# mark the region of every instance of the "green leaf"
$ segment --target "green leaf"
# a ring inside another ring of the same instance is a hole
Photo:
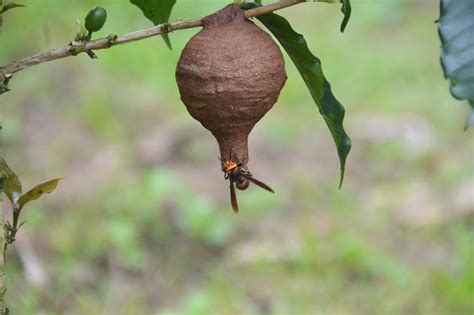
[[[474,100],[470,100],[472,101],[469,101],[469,110],[468,115],[464,129],[465,130],[467,130],[473,123],[474,125]]]
[[[13,205],[17,202],[21,195],[22,191],[22,186],[20,181],[16,174],[13,172],[2,157],[0,157],[0,175],[4,180],[4,185],[3,190],[9,200]]]
[[[454,98],[461,100],[468,100],[470,107],[470,113],[466,125],[466,130],[474,121],[474,46],[474,2],[471,0],[441,0],[440,5],[440,18],[438,21],[438,30],[442,45],[441,52],[441,62],[445,78],[449,79],[450,83],[450,91]]]
[[[350,0],[317,0],[318,2],[335,3],[342,3],[341,11],[343,14],[344,15],[343,20],[340,27],[340,31],[343,32],[344,32],[351,15],[351,9]]]
[[[351,15],[351,9],[350,0],[341,0],[342,4],[341,11],[344,15],[344,17],[340,27],[340,31],[343,32],[344,32]]]
[[[56,188],[61,178],[57,178],[59,179],[54,179],[40,184],[36,186],[32,189],[20,197],[18,201],[18,205],[20,210],[22,209],[25,204],[33,200],[35,200],[39,198],[44,194],[53,192]]]
[[[12,3],[8,3],[4,5],[3,6],[0,10],[0,13],[3,13],[11,9],[21,7],[25,7],[25,6],[21,4]]]
[[[0,31],[3,25],[3,20],[2,13],[3,13],[11,9],[18,7],[25,7],[24,5],[12,3],[8,3],[4,5],[2,0],[0,0]],[[7,91],[9,90],[0,84],[0,94],[2,94]]]
[[[130,0],[130,2],[140,8],[145,16],[147,18],[155,24],[153,25],[158,25],[163,23],[167,23],[168,21],[173,7],[177,0]],[[172,49],[168,34],[163,34],[162,36],[169,49]]]
[[[281,16],[274,13],[269,14],[257,17],[272,33],[280,43],[288,54],[303,78],[305,83],[308,88],[313,99],[317,105],[320,113],[323,117],[331,133],[336,144],[339,157],[341,174],[340,179],[341,186],[344,177],[345,163],[351,147],[351,141],[343,127],[343,122],[345,110],[342,104],[336,99],[331,90],[330,84],[326,79],[323,74],[320,60],[311,53],[303,36],[295,32],[287,20]],[[242,7],[249,8],[259,6],[253,3],[247,3]]]

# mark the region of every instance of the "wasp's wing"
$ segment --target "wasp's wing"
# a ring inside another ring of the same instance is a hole
[[[254,178],[250,175],[244,175],[244,177],[248,179],[250,181],[256,185],[261,187],[266,190],[267,190],[272,193],[275,193],[275,191],[269,186],[263,182],[259,181],[259,180]]]
[[[231,204],[234,212],[237,213],[238,213],[238,206],[237,201],[236,194],[234,186],[234,184],[231,180],[230,182],[230,188]]]
[[[264,189],[272,193],[274,193],[274,190],[266,184],[254,178],[250,175],[242,175],[246,178],[251,182]]]

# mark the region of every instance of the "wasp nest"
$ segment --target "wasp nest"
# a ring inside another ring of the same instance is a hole
[[[177,65],[176,78],[182,99],[190,114],[214,135],[219,145],[221,158],[224,161],[231,158],[228,153],[232,152],[232,158],[242,162],[246,166],[248,159],[248,135],[255,125],[276,102],[286,79],[283,56],[278,46],[267,33],[245,18],[244,13],[237,5],[231,5],[203,19],[203,29],[192,38],[185,47]]]

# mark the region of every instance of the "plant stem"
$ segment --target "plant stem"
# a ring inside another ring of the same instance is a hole
[[[3,195],[4,179],[3,174],[0,174],[0,251],[1,249],[0,258],[0,315],[6,314],[6,310],[4,301],[4,297],[6,292],[5,265],[6,238],[6,231],[4,222],[3,205]]]
[[[55,49],[18,60],[0,68],[0,87],[6,88],[8,81],[14,73],[18,72],[32,66],[51,61],[71,56],[75,56],[81,53],[96,50],[107,49],[117,45],[123,44],[171,32],[176,30],[187,29],[202,26],[202,18],[198,19],[161,24],[150,28],[129,33],[119,36],[111,35],[97,40],[80,42],[72,42],[64,47]],[[305,0],[284,0],[267,5],[257,8],[245,11],[245,17],[250,18],[270,13],[274,11],[305,2]]]

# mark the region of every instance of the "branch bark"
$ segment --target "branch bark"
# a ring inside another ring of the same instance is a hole
[[[71,56],[75,56],[84,52],[89,53],[94,50],[108,49],[115,46],[132,42],[182,29],[187,29],[202,26],[202,18],[192,20],[161,24],[150,28],[129,33],[120,36],[112,35],[92,41],[80,42],[72,42],[66,46],[48,51],[18,60],[0,68],[0,94],[7,90],[7,85],[9,80],[15,73],[35,65]],[[245,11],[245,17],[250,18],[270,13],[274,11],[305,2],[305,0],[282,0],[282,1],[274,3],[257,8]]]
[[[3,195],[4,181],[5,179],[2,173],[0,171],[0,314],[2,315],[6,314],[5,302],[4,298],[6,290],[5,267],[5,258],[6,236],[6,231],[4,222],[3,203]]]

